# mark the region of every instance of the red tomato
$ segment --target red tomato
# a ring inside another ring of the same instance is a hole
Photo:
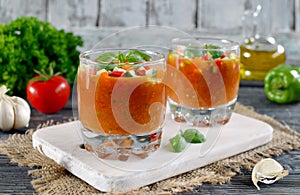
[[[219,59],[216,59],[214,60],[217,66],[220,67],[222,63],[223,60]]]
[[[110,73],[109,76],[116,77],[120,77],[124,75],[125,73],[126,72],[118,71],[114,71]]]
[[[70,86],[66,79],[64,77],[60,76],[54,76],[49,79],[50,80],[44,81],[29,81],[26,91],[27,95],[27,98],[31,105],[37,110],[45,114],[52,114],[57,112],[61,110],[66,104],[69,98],[70,94]],[[37,76],[34,78],[39,78],[42,76]]]

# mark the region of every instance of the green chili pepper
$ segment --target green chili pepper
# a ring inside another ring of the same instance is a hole
[[[282,64],[270,70],[266,75],[264,81],[264,88],[267,98],[272,101],[278,103],[282,104],[289,103],[297,101],[300,101],[300,67],[288,65],[286,64]]]

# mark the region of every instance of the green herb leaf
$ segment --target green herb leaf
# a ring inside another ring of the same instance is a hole
[[[103,69],[104,69],[108,71],[112,71],[115,67],[118,67],[118,63],[120,63],[119,58],[119,57],[122,58],[122,52],[120,55],[120,51],[118,55],[115,54],[111,52],[107,52],[97,57],[96,60],[97,61],[99,62],[101,66],[98,68]]]
[[[70,84],[74,82],[79,61],[78,55],[81,53],[76,49],[83,45],[82,37],[76,36],[72,33],[57,29],[47,22],[41,21],[33,17],[20,17],[7,24],[0,24],[0,74],[1,72],[0,83],[4,84],[11,89],[8,93],[10,95],[14,94],[18,96],[25,97],[26,95],[26,83],[37,74],[33,70],[43,70],[51,63],[57,66],[53,66],[54,72],[62,72]]]
[[[143,62],[151,60],[151,56],[138,50],[134,50],[127,52],[126,56],[125,54],[120,51],[119,50],[118,55],[113,54],[115,53],[109,52],[105,53],[101,55],[96,58],[96,61],[109,62],[123,63],[127,62],[130,63],[139,62]]]
[[[125,63],[126,61],[125,55],[120,51],[119,52],[118,57],[118,61],[121,63]]]
[[[103,68],[104,69],[108,71],[112,71],[115,67],[118,67],[118,64],[116,63],[114,64],[114,63],[106,64]],[[102,67],[101,68],[102,68]]]
[[[224,52],[219,50],[221,47],[213,45],[206,45],[202,48],[202,47],[190,45],[191,46],[187,46],[184,52],[184,56],[188,58],[192,59],[196,57],[200,57],[204,55],[204,54],[208,54],[214,59],[219,58],[222,54],[223,56]],[[200,50],[202,49],[206,49],[207,50]]]
[[[116,54],[115,54],[111,52],[106,52],[108,53],[105,53],[101,55],[96,58],[96,61],[103,62],[107,62],[105,63],[110,62],[111,62],[117,58]]]
[[[188,58],[192,59],[196,57],[201,57],[202,55],[202,51],[201,53],[200,47],[196,46],[187,46],[184,52],[184,56]]]
[[[174,152],[178,153],[183,151],[186,147],[187,143],[194,143],[192,144],[198,143],[202,143],[206,141],[206,140],[203,134],[201,133],[196,129],[188,129],[183,132],[182,131],[178,134],[172,138],[170,140],[171,145]]]
[[[206,141],[204,135],[201,133],[196,129],[189,129],[185,130],[182,134],[183,138],[184,137],[186,141],[186,142],[191,143],[202,143]]]
[[[183,151],[186,147],[187,143],[184,137],[181,136],[181,134],[179,134],[174,137],[170,139],[170,142],[174,152],[178,153]]]
[[[99,68],[107,69],[105,70],[110,71],[112,71],[114,68],[119,66],[119,63],[128,63],[143,62],[151,60],[151,56],[138,50],[133,50],[126,53],[128,54],[124,55],[120,50],[117,55],[111,52],[108,52],[101,55],[96,58],[96,61],[103,62],[104,62],[103,66]]]
[[[123,76],[124,77],[132,77],[132,74],[130,72],[126,72]]]
[[[143,62],[151,60],[151,56],[138,50],[131,50],[133,51],[129,51],[126,55],[126,60],[128,60],[128,62]]]
[[[221,50],[221,47],[213,45],[205,45],[205,49],[208,49],[206,53],[205,51],[206,54],[208,52],[211,56],[213,59],[219,58],[220,56],[224,54],[224,52],[219,50],[220,48]]]

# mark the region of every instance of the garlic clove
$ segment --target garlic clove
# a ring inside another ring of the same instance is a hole
[[[288,171],[283,169],[282,165],[275,160],[270,158],[265,158],[267,159],[263,159],[257,163],[254,167],[252,171],[252,180],[253,184],[257,187],[258,190],[260,190],[260,187],[258,186],[258,182],[261,182],[267,184],[271,184],[284,177],[288,175]]]
[[[0,102],[0,106],[1,110],[0,115],[0,129],[2,129],[4,131],[8,131],[12,129],[14,124],[14,112],[12,103],[7,98],[3,96]]]
[[[11,97],[11,99],[14,103],[14,115],[15,113],[14,127],[12,128],[16,129],[20,129],[26,127],[28,127],[30,119],[30,115],[31,111],[29,106],[27,102],[23,99],[19,97],[15,96]]]
[[[3,84],[0,88],[0,110],[1,108],[0,115],[0,130],[7,131],[11,130],[12,129],[18,129],[26,127],[29,125],[30,118],[30,114],[31,112],[29,104],[23,99],[19,97],[15,96],[11,97],[5,94],[10,90],[4,85]]]

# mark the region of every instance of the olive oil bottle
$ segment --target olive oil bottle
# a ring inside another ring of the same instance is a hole
[[[278,65],[284,63],[286,58],[285,53],[284,47],[276,42],[275,38],[271,36],[271,18],[270,14],[271,4],[269,1],[263,1],[265,8],[264,10],[261,4],[257,5],[255,10],[252,10],[251,7],[245,10],[243,18],[244,32],[244,42],[240,46],[240,78],[243,80],[254,80],[263,81],[266,74],[269,70]]]

